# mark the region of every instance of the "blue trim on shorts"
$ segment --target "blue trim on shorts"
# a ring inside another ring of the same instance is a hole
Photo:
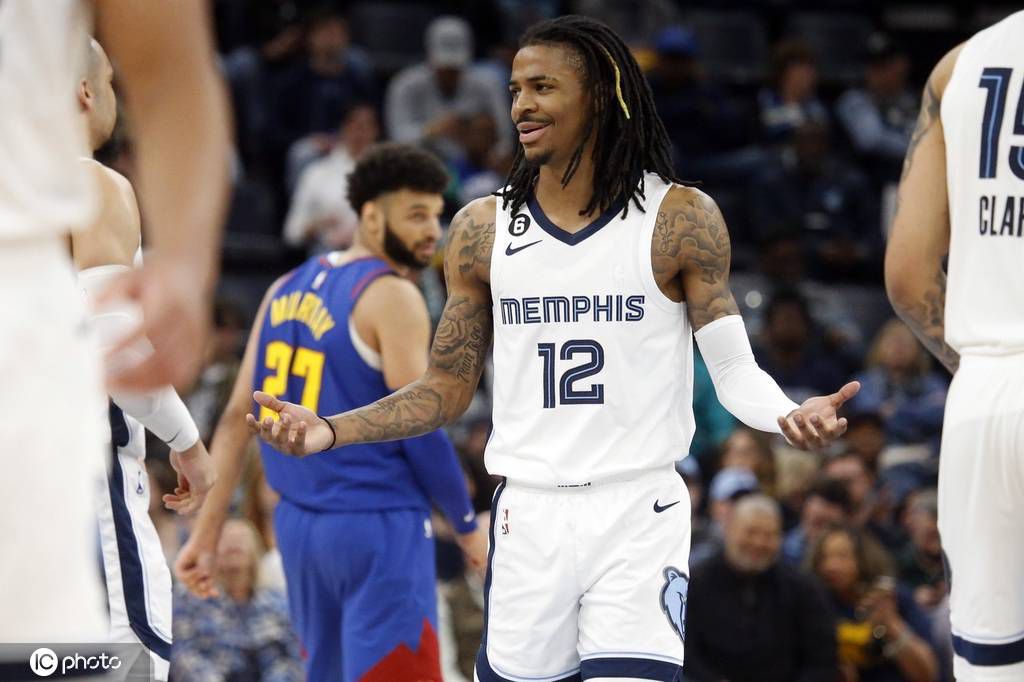
[[[972,642],[953,634],[952,639],[953,649],[956,655],[964,659],[969,663],[976,666],[1001,666],[1015,664],[1024,661],[1024,638],[1003,644],[984,644]]]
[[[131,517],[124,496],[123,470],[116,452],[113,457],[113,467],[109,477],[109,492],[111,501],[124,596],[130,627],[145,647],[168,662],[171,656],[171,644],[155,632],[149,623],[146,605],[144,575],[140,551],[133,529]]]
[[[661,682],[677,682],[682,680],[683,669],[678,664],[662,661],[638,658],[593,658],[582,661],[581,674],[583,680],[594,678],[638,678]]]

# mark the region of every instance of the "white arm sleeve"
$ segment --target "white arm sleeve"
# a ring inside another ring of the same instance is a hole
[[[188,449],[195,445],[199,439],[198,429],[182,400],[171,386],[165,386],[150,392],[141,393],[127,392],[112,393],[110,397],[123,411],[137,420],[174,450],[180,452]],[[101,312],[93,312],[92,320],[102,352],[107,351],[139,325],[140,318],[137,308],[123,304],[113,304]],[[139,361],[152,353],[152,348],[148,341],[143,340],[127,349],[119,358],[132,363]],[[96,280],[108,278],[83,278],[79,280],[91,301],[101,283]]]
[[[709,323],[695,333],[696,341],[710,373],[719,400],[726,409],[744,423],[752,428],[768,432],[781,433],[776,418],[788,414],[799,406],[786,396],[776,382],[758,366],[755,360],[742,318],[738,315],[729,315]]]

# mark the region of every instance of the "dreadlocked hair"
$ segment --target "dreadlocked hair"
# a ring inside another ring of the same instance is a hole
[[[612,206],[622,205],[622,217],[627,216],[630,200],[643,212],[644,189],[642,182],[644,172],[653,172],[666,182],[677,182],[671,162],[671,143],[663,124],[657,115],[650,87],[638,64],[621,38],[603,23],[583,16],[569,15],[538,23],[530,28],[521,39],[519,49],[534,45],[562,45],[578,54],[584,87],[591,93],[591,108],[581,141],[573,153],[561,180],[563,188],[568,185],[580,165],[587,140],[596,133],[592,156],[594,168],[592,196],[580,215],[590,215],[596,210],[603,212]],[[502,198],[503,209],[511,205],[513,214],[525,203],[537,180],[539,169],[527,162],[522,146],[517,145],[505,189],[495,193]]]

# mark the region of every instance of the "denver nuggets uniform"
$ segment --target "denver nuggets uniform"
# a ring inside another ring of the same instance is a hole
[[[96,194],[78,158],[87,151],[86,131],[80,121],[73,95],[87,47],[88,16],[85,4],[76,0],[5,0],[0,3],[0,101],[5,102],[0,124],[0,287],[5,293],[0,347],[0,376],[7,390],[0,393],[0,461],[0,539],[4,559],[0,563],[0,641],[34,642],[55,641],[101,642],[107,630],[101,579],[95,555],[95,503],[104,493],[105,404],[97,348],[86,321],[86,308],[77,290],[63,235],[88,224],[95,211]]]
[[[1024,546],[1019,523],[1024,513],[1024,327],[1024,310],[1018,296],[1024,288],[1024,47],[1024,12],[1019,12],[972,37],[961,50],[941,103],[941,119],[944,131],[951,230],[945,315],[946,341],[961,354],[960,365],[949,391],[943,430],[939,486],[939,527],[949,564],[952,592],[950,601],[956,675],[959,680],[1024,680]]]
[[[622,206],[614,206],[582,230],[569,234],[551,222],[533,199],[513,215],[498,202],[490,275],[494,323],[494,430],[485,452],[488,471],[507,478],[494,497],[483,639],[475,670],[479,682],[550,681],[612,676],[670,681],[681,670],[690,529],[690,505],[685,487],[672,465],[686,453],[694,430],[692,407],[692,335],[684,304],[671,301],[658,288],[651,265],[651,246],[658,209],[670,186],[651,173],[644,176],[644,212],[631,204],[624,219]]]
[[[436,632],[435,564],[429,501],[435,501],[460,533],[476,527],[463,475],[450,444],[440,431],[413,439],[377,444],[353,445],[300,459],[281,454],[263,441],[260,445],[268,482],[281,496],[274,523],[287,581],[291,620],[308,655],[307,670],[311,682],[389,682],[400,679],[441,681]],[[395,275],[384,261],[371,257],[338,264],[337,253],[309,260],[288,276],[269,302],[260,333],[253,387],[323,414],[335,414],[368,404],[391,393],[384,381],[379,358],[358,336],[350,317],[363,292],[378,278]]]

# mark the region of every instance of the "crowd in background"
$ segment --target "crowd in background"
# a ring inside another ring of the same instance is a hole
[[[677,177],[696,182],[717,200],[730,226],[734,257],[733,287],[760,363],[795,401],[834,391],[851,377],[863,386],[847,409],[849,433],[824,453],[797,452],[780,438],[745,428],[721,407],[698,355],[695,382],[696,434],[689,455],[677,465],[689,488],[693,519],[686,675],[691,680],[949,680],[951,655],[942,554],[936,523],[938,450],[948,376],[892,314],[882,288],[881,265],[901,164],[916,119],[920,87],[932,63],[975,27],[952,7],[930,7],[932,21],[901,19],[867,3],[726,3],[694,8],[665,0],[523,0],[315,3],[292,0],[216,0],[215,11],[220,60],[235,105],[235,192],[225,246],[223,283],[206,368],[186,399],[208,443],[230,389],[258,300],[267,283],[309,254],[349,245],[358,218],[345,200],[345,176],[369,146],[383,138],[425,145],[446,161],[451,174],[447,213],[502,186],[514,146],[507,82],[517,34],[535,20],[574,10],[604,19],[629,41],[646,73],[674,148]],[[302,651],[288,624],[283,577],[270,518],[276,498],[263,479],[255,449],[235,519],[227,525],[217,556],[220,597],[206,602],[176,590],[173,680],[299,680]],[[436,517],[445,679],[472,679],[471,667],[482,624],[481,580],[465,568],[441,516]],[[451,433],[458,446],[478,512],[486,512],[497,481],[484,470],[483,453],[490,427],[489,372],[485,373],[477,399]],[[162,509],[156,493],[152,510],[170,562],[187,534],[187,522]],[[444,302],[443,276],[437,266],[424,272],[421,283],[436,321]],[[149,462],[154,491],[173,489],[173,474],[154,441]],[[131,140],[122,136],[107,158],[131,176]]]

